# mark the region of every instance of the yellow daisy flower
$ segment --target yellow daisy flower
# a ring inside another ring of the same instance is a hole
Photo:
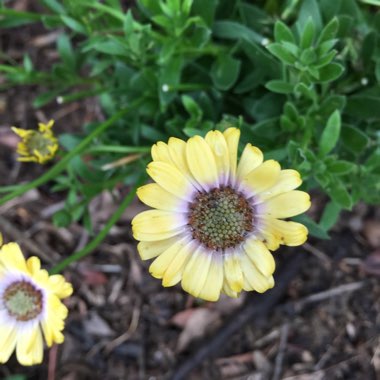
[[[19,154],[18,161],[27,162],[36,162],[41,164],[45,163],[53,158],[58,148],[58,141],[52,131],[54,120],[50,120],[47,124],[39,123],[39,131],[32,130],[28,130],[12,127],[12,130],[23,139],[18,145],[17,152]]]
[[[6,363],[15,349],[18,362],[24,366],[41,363],[43,358],[43,343],[42,332],[49,347],[54,343],[62,343],[64,339],[62,332],[64,325],[64,321],[68,313],[66,306],[62,304],[61,299],[69,296],[72,292],[72,286],[60,275],[49,276],[46,270],[41,269],[40,260],[36,257],[31,257],[26,261],[17,243],[7,243],[0,248],[0,363]]]
[[[137,194],[141,201],[155,209],[141,212],[132,221],[133,236],[139,241],[138,250],[142,260],[156,258],[150,266],[150,273],[156,278],[162,279],[163,286],[172,286],[180,282],[184,290],[195,296],[211,301],[217,301],[221,292],[236,298],[242,290],[264,292],[274,286],[273,273],[275,269],[275,261],[269,250],[275,250],[281,245],[296,246],[304,243],[308,232],[305,226],[296,222],[280,220],[305,212],[310,206],[310,198],[307,193],[295,190],[302,182],[296,170],[281,170],[279,163],[273,160],[263,161],[263,154],[257,147],[247,144],[237,164],[238,148],[240,132],[237,128],[229,128],[223,133],[211,130],[204,138],[195,135],[186,142],[176,138],[170,138],[167,144],[159,142],[152,147],[152,161],[146,171],[155,182],[139,188]]]

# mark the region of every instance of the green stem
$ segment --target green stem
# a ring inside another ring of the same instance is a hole
[[[128,107],[120,111],[106,121],[102,123],[76,146],[75,148],[68,153],[56,164],[52,168],[35,180],[27,184],[20,187],[4,197],[0,198],[0,205],[4,204],[15,197],[20,196],[28,191],[41,185],[47,182],[64,170],[68,162],[75,156],[83,151],[91,142],[95,138],[111,126],[119,119],[128,113],[141,105],[145,98],[141,97],[134,102]]]
[[[91,154],[98,153],[149,153],[151,149],[151,147],[137,147],[129,146],[107,145],[99,145],[97,146],[93,146],[86,150],[86,154],[91,153]]]
[[[145,178],[145,175],[142,175],[138,180],[135,185],[128,194],[118,208],[103,228],[94,239],[89,242],[84,248],[74,253],[70,256],[66,258],[53,267],[49,272],[51,274],[55,274],[59,273],[68,266],[73,263],[77,261],[91,253],[104,239],[107,235],[109,231],[113,226],[119,219],[125,210],[133,200],[137,189],[142,183]]]
[[[90,89],[77,92],[69,95],[61,96],[57,98],[57,102],[60,104],[66,104],[66,103],[78,100],[85,98],[96,96],[104,92],[105,92],[105,90],[101,88],[96,88],[98,89]]]
[[[0,193],[6,193],[11,191],[15,191],[17,189],[21,186],[23,185],[9,185],[11,186],[6,186],[0,187]]]
[[[59,16],[30,12],[20,11],[6,8],[2,8],[1,10],[0,8],[0,15],[3,15],[11,17],[17,19],[19,18],[32,21],[40,21],[44,19],[48,19],[53,20],[56,22],[62,22]]]

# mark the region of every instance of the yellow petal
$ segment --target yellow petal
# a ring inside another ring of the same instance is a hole
[[[180,249],[174,258],[168,266],[164,274],[162,284],[165,287],[173,286],[180,282],[182,278],[183,271],[190,257],[194,250],[194,245],[190,242],[189,242]]]
[[[253,170],[255,169],[263,163],[263,154],[260,149],[250,144],[247,144],[244,149],[239,162],[237,172],[237,177],[242,180]]]
[[[41,263],[39,258],[35,256],[34,256],[27,259],[26,264],[29,271],[32,276],[37,273],[41,268]]]
[[[218,175],[217,168],[213,154],[209,146],[203,138],[199,136],[194,136],[188,140],[186,147],[186,157],[189,168],[193,176],[202,187],[207,190],[212,186],[218,184]]]
[[[13,270],[18,270],[24,272],[28,272],[26,264],[25,259],[20,248],[18,244],[13,242],[11,243],[5,244],[1,247],[0,252],[0,265],[8,269]]]
[[[69,296],[73,293],[73,288],[71,284],[67,282],[63,276],[56,274],[58,275],[53,275],[49,276],[48,283],[51,290],[57,297],[61,299],[65,298]]]
[[[162,210],[173,211],[180,211],[185,212],[187,203],[164,189],[156,183],[151,183],[140,187],[137,191],[137,195],[142,202],[151,207]]]
[[[47,124],[41,123],[38,124],[39,127],[39,131],[42,133],[47,133],[51,134],[51,130],[54,124],[54,120],[50,120]]]
[[[299,173],[295,170],[289,169],[281,170],[278,180],[276,184],[265,192],[264,192],[259,195],[259,199],[262,201],[266,200],[275,196],[282,193],[288,192],[295,189],[301,185],[302,181]]]
[[[227,144],[225,139],[223,135],[220,131],[214,130],[216,131],[211,131],[206,134],[205,140],[210,147],[213,153],[217,168],[218,175],[220,184],[227,184],[229,177],[230,166],[229,157],[229,153]]]
[[[229,129],[225,130],[223,134],[226,140],[228,147],[229,154],[230,170],[233,177],[236,175],[237,161],[237,157],[238,149],[240,134],[240,130],[236,128],[227,128]]]
[[[163,240],[155,241],[145,241],[139,242],[139,243],[137,247],[139,254],[142,260],[146,260],[151,259],[158,256],[176,242],[179,238],[176,236],[171,238]]]
[[[24,138],[28,136],[29,135],[33,134],[34,131],[30,130],[20,129],[22,128],[11,127],[12,131],[16,134],[22,138]]]
[[[202,190],[202,188],[192,175],[189,168],[186,157],[186,142],[182,140],[177,138],[171,137],[168,142],[169,153],[172,161],[183,175],[191,182],[193,186],[199,190]]]
[[[309,209],[311,204],[310,200],[310,196],[305,192],[295,190],[285,193],[283,193],[272,198],[263,203],[263,212],[270,216],[274,218],[286,218],[294,216],[302,213]]]
[[[232,254],[226,254],[224,257],[224,275],[227,282],[232,291],[239,292],[243,289],[243,275],[240,262],[238,255]]]
[[[263,293],[270,288],[272,288],[274,284],[273,277],[271,276],[266,277],[260,272],[252,262],[247,255],[241,255],[240,259],[244,275],[244,290],[254,290],[260,293]]]
[[[201,291],[205,284],[208,275],[211,262],[211,254],[204,252],[201,247],[193,253],[184,270],[182,278],[182,285],[183,289],[195,297],[199,297]]]
[[[212,254],[211,262],[208,274],[204,285],[199,294],[199,297],[205,300],[214,302],[219,299],[223,284],[224,277],[223,270],[223,259],[217,256],[219,253]]]
[[[44,288],[48,285],[49,277],[48,271],[44,269],[40,269],[40,270],[33,274],[33,280],[39,285],[43,288]]]
[[[192,200],[192,194],[194,193],[195,189],[186,177],[175,167],[166,163],[162,162],[152,162],[147,166],[147,171],[151,178],[156,182],[163,188],[172,194],[182,199],[190,201]]]
[[[4,363],[8,361],[15,348],[17,339],[17,330],[14,325],[7,323],[0,323],[0,363]]]
[[[162,278],[165,272],[175,257],[182,248],[188,244],[188,238],[179,239],[156,258],[150,266],[149,270],[152,276],[156,278]]]
[[[60,298],[65,298],[71,295],[73,291],[72,285],[66,281],[62,275],[55,275],[49,276],[46,270],[41,269],[41,264],[39,258],[33,256],[28,259],[26,263],[29,271],[34,281],[36,281],[40,286],[45,288],[48,287],[54,294]]]
[[[131,223],[132,225],[133,231],[140,231],[144,233],[150,233],[157,234],[179,229],[181,227],[189,223],[185,214],[176,213],[168,211],[158,210],[148,210],[142,212],[135,216]]]
[[[64,321],[67,316],[68,312],[66,307],[59,299],[56,295],[50,293],[46,301],[46,313],[45,318],[41,321],[41,325],[44,335],[47,346],[49,347],[53,344],[56,343],[60,344],[64,341],[64,337],[61,331],[63,330],[64,326]]]
[[[18,331],[18,340],[16,348],[16,353],[17,359],[21,365],[27,366],[41,363],[43,356],[43,346],[42,335],[39,327],[37,322],[32,326],[28,327]]]
[[[163,142],[160,141],[153,145],[151,149],[151,153],[153,161],[162,162],[172,165],[174,164],[170,156],[168,146]]]
[[[184,232],[184,228],[175,229],[170,231],[158,233],[146,233],[137,227],[132,227],[134,239],[144,242],[152,242],[159,241],[171,238],[176,236],[179,235]]]
[[[267,277],[273,274],[275,269],[275,261],[272,255],[263,242],[260,241],[253,238],[251,238],[246,241],[244,245],[244,249],[246,253],[255,266],[263,275]]]
[[[278,179],[281,170],[280,166],[278,162],[273,160],[268,160],[253,170],[246,176],[242,182],[243,186],[248,188],[253,194],[258,194],[265,191],[270,188],[275,184]]]
[[[222,292],[228,296],[232,298],[236,298],[238,297],[240,293],[236,292],[237,291],[232,290],[228,282],[224,279],[223,287],[222,288]]]
[[[265,225],[262,233],[267,240],[273,239],[278,241],[280,245],[281,244],[289,246],[298,246],[303,244],[307,239],[308,233],[308,229],[303,225],[299,223],[291,221],[285,221],[272,218],[268,218],[264,221]]]

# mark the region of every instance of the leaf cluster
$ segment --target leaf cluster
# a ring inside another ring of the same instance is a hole
[[[45,11],[40,13],[18,12],[2,6],[0,10],[0,27],[14,27],[39,22],[49,29],[59,30],[56,46],[60,60],[47,70],[39,70],[26,53],[22,62],[16,64],[5,57],[0,69],[8,80],[2,86],[40,84],[41,93],[33,100],[36,109],[56,100],[65,103],[96,95],[105,115],[111,116],[140,98],[139,107],[99,135],[83,152],[70,161],[65,172],[56,178],[55,191],[67,191],[66,207],[54,216],[57,225],[65,225],[80,219],[90,229],[89,202],[104,189],[113,191],[121,184],[133,184],[149,159],[149,146],[158,140],[166,141],[171,136],[183,138],[197,134],[204,135],[209,129],[237,125],[241,127],[243,141],[253,143],[263,149],[267,158],[275,158],[285,166],[301,171],[307,191],[316,188],[327,194],[330,200],[318,224],[310,220],[303,220],[315,235],[326,238],[328,229],[334,225],[341,209],[348,209],[361,200],[376,204],[380,199],[380,13],[378,7],[351,0],[313,0],[295,1],[261,0],[253,3],[247,0],[137,0],[134,7],[124,8],[119,0],[90,1],[86,0],[39,0]],[[83,134],[60,136],[62,149],[71,151],[98,125],[85,125]],[[126,155],[128,164],[117,165]]]

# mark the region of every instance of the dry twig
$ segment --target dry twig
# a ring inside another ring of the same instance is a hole
[[[279,344],[278,351],[275,361],[274,374],[273,372],[272,380],[280,380],[282,371],[284,355],[286,350],[287,341],[289,332],[289,325],[290,324],[286,323],[282,326],[281,331],[280,340]]]

